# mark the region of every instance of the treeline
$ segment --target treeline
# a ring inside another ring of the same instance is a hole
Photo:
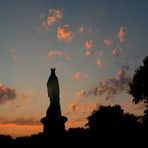
[[[7,146],[12,146],[19,147],[23,146],[27,147],[32,146],[59,146],[59,144],[62,148],[63,146],[67,147],[80,146],[93,146],[97,145],[112,146],[119,146],[119,142],[122,146],[127,146],[131,145],[132,146],[139,145],[141,146],[147,143],[147,136],[145,136],[148,132],[148,123],[147,125],[148,118],[146,110],[143,116],[135,116],[134,114],[126,113],[124,111],[121,107],[120,105],[115,105],[113,106],[102,106],[96,111],[92,112],[92,113],[88,118],[87,117],[88,121],[86,125],[86,128],[71,128],[62,135],[57,133],[56,133],[52,135],[45,135],[42,133],[36,134],[29,136],[22,137],[18,137],[14,139],[13,140],[11,136],[0,135],[0,145]]]

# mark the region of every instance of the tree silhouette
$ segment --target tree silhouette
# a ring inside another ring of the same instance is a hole
[[[118,126],[122,121],[123,114],[124,112],[120,106],[121,105],[110,106],[110,105],[108,106],[101,106],[99,109],[99,110],[93,112],[87,119],[88,119],[88,123],[86,124],[89,128],[91,130],[99,131],[104,128],[107,129],[113,129],[113,128]]]
[[[138,102],[143,101],[146,105],[147,109],[144,110],[144,114],[142,118],[142,121],[144,126],[148,126],[148,104],[147,106],[148,102],[148,56],[144,58],[143,62],[143,66],[141,66],[136,70],[134,75],[133,76],[132,80],[129,84],[129,88],[128,93],[132,95],[133,97],[133,102],[136,103],[140,103]]]
[[[135,72],[135,74],[133,76],[132,80],[129,84],[129,88],[130,87],[128,91],[128,93],[132,95],[134,97],[133,102],[136,103],[140,102],[141,101],[145,101],[143,102],[148,103],[148,56],[144,58],[143,63],[144,65],[139,67]]]

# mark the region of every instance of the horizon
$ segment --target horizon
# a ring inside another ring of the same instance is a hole
[[[67,116],[68,120],[66,124],[66,129],[73,127],[85,127],[86,119],[91,113],[102,105],[109,105],[120,104],[124,111],[139,115],[143,114],[145,106],[142,102],[137,104],[132,103],[133,98],[127,92],[129,83],[135,71],[139,66],[143,65],[142,61],[148,54],[147,36],[148,32],[148,22],[147,18],[148,14],[148,1],[144,0],[139,1],[117,0],[112,1],[102,0],[94,0],[90,2],[89,0],[70,1],[66,0],[61,1],[55,0],[37,0],[23,1],[15,0],[11,1],[5,0],[0,1],[0,16],[1,20],[0,31],[0,67],[1,71],[0,80],[0,134],[8,134],[14,137],[29,135],[41,132],[43,127],[40,122],[41,117],[43,117],[50,103],[47,93],[47,81],[50,75],[50,70],[52,67],[57,68],[55,72],[58,78],[60,87],[60,100],[62,115]]]

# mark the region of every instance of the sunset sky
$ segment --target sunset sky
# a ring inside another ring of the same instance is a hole
[[[50,103],[47,94],[47,89],[46,85],[50,72],[50,68],[55,67],[57,77],[58,75],[60,86],[60,98],[62,114],[68,117],[68,121],[66,124],[66,130],[70,127],[79,127],[84,126],[87,121],[86,119],[92,111],[98,109],[100,105],[109,105],[120,104],[125,111],[137,114],[142,114],[145,106],[141,103],[136,105],[132,104],[132,98],[127,92],[128,84],[134,73],[135,69],[142,65],[143,58],[148,55],[148,1],[146,0],[56,0],[0,0],[0,134],[9,134],[14,137],[34,134],[42,131],[42,126],[40,123],[40,119],[45,116],[46,110]]]

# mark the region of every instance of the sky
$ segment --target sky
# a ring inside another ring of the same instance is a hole
[[[88,116],[102,105],[109,105],[120,104],[125,111],[138,115],[142,114],[145,107],[143,103],[135,104],[132,103],[132,97],[127,92],[128,88],[128,84],[132,78],[132,76],[137,68],[142,65],[143,60],[148,54],[147,36],[148,32],[148,1],[146,0],[65,0],[15,0],[11,1],[5,0],[0,0],[0,134],[8,134],[14,137],[34,134],[40,132],[42,132],[43,128],[39,120],[45,116],[48,107],[50,103],[47,93],[47,89],[46,84],[52,67],[56,68],[56,74],[59,80],[60,88],[60,99],[62,115],[67,116],[68,120],[66,124],[66,129],[73,127],[84,127],[87,121]]]

